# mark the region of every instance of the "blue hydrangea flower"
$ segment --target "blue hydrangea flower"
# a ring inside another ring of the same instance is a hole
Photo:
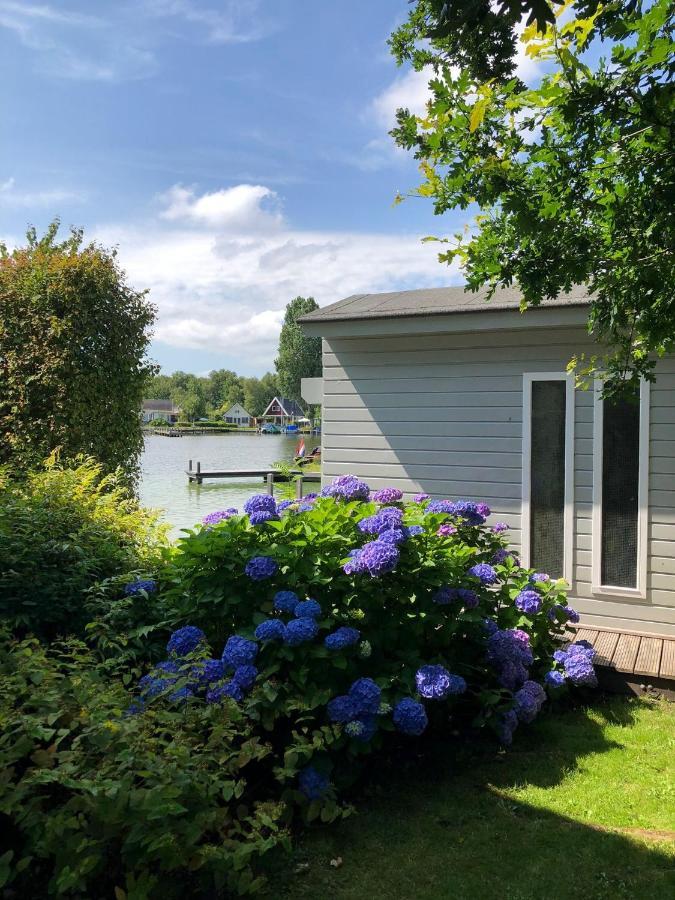
[[[229,637],[226,643],[222,654],[222,658],[225,664],[232,668],[253,663],[258,653],[258,647],[255,642],[236,635]]]
[[[468,609],[472,609],[479,605],[479,598],[474,590],[463,588],[452,588],[447,585],[443,585],[432,597],[432,602],[442,606],[456,601],[460,602]]]
[[[283,500],[277,504],[277,512],[280,513],[292,506],[294,502],[293,500]]]
[[[532,583],[541,582],[545,583],[550,581],[550,575],[543,573],[533,573],[529,579]]]
[[[308,617],[301,617],[290,620],[286,627],[284,641],[288,646],[296,646],[314,639],[317,635],[319,631],[319,626],[315,619]]]
[[[124,588],[124,594],[127,596],[132,596],[144,592],[148,594],[155,592],[157,589],[157,585],[155,581],[150,579],[144,580],[138,579],[133,582],[126,584]]]
[[[224,684],[215,686],[208,690],[205,697],[207,704],[220,704],[228,697],[238,702],[243,701],[244,693],[240,685],[233,681]]]
[[[545,683],[552,688],[561,688],[565,683],[565,677],[563,673],[557,670],[552,670],[547,672],[544,678]]]
[[[182,657],[194,651],[205,638],[204,632],[200,629],[194,626],[184,626],[174,632],[171,636],[167,645],[167,652],[176,656]]]
[[[292,613],[299,601],[299,598],[297,594],[291,591],[285,590],[276,593],[273,599],[274,608],[282,612]]]
[[[543,688],[536,682],[528,680],[523,685],[514,695],[515,705],[515,711],[519,721],[526,723],[532,722],[536,717],[546,699],[546,694]]]
[[[332,483],[322,489],[321,496],[326,497],[333,497],[334,499],[347,501],[362,500],[367,500],[370,492],[367,484],[351,474],[335,478]]]
[[[345,732],[351,737],[360,742],[365,743],[369,742],[374,736],[377,731],[377,722],[375,716],[364,716],[353,720],[347,723],[345,727]]]
[[[347,574],[358,573],[366,573],[373,577],[377,577],[392,571],[398,562],[400,555],[397,546],[378,540],[367,543],[353,554],[350,560],[343,568]]]
[[[185,702],[195,695],[192,688],[186,685],[177,689],[168,695],[168,700],[175,703]]]
[[[258,494],[250,497],[244,504],[244,510],[249,516],[254,513],[265,512],[276,514],[277,511],[276,502],[273,496],[269,494]]]
[[[249,516],[249,520],[252,525],[255,526],[263,524],[268,521],[279,521],[279,515],[275,512],[263,510],[252,512]]]
[[[487,618],[483,619],[483,626],[485,633],[489,636],[497,632],[499,628],[497,624],[494,620]]]
[[[500,741],[504,746],[511,746],[513,739],[513,734],[518,726],[519,721],[515,710],[509,710],[499,715],[497,722],[497,734]]]
[[[349,689],[348,695],[354,705],[357,715],[376,715],[381,701],[381,690],[377,684],[370,678],[365,677],[356,680]]]
[[[178,674],[180,670],[179,664],[174,660],[168,660],[166,661],[162,661],[156,664],[155,669],[164,674]]]
[[[527,633],[519,629],[496,630],[488,637],[486,659],[496,669],[499,682],[510,690],[515,690],[527,680],[528,668],[532,664],[534,659]]]
[[[301,792],[310,800],[319,800],[325,795],[330,786],[330,782],[328,778],[317,770],[312,766],[308,766],[298,774],[298,785]]]
[[[225,510],[215,511],[203,517],[202,521],[204,525],[213,526],[232,517],[233,516],[238,514],[238,510],[235,508],[229,508]]]
[[[240,687],[245,692],[252,688],[258,675],[258,670],[256,666],[249,664],[244,664],[236,667],[231,680]]]
[[[508,558],[512,556],[512,552],[506,548],[501,548],[497,550],[493,556],[491,561],[493,565],[503,564]]]
[[[218,659],[209,659],[201,661],[191,669],[190,676],[195,680],[198,685],[205,685],[222,679],[225,674],[225,667],[223,661]]]
[[[281,619],[271,618],[257,625],[254,634],[256,639],[260,641],[283,640],[285,636],[285,624]]]
[[[468,573],[469,574],[479,579],[483,584],[490,585],[498,581],[498,576],[495,570],[491,565],[484,563],[479,563],[469,568]]]
[[[344,724],[358,717],[359,713],[355,699],[348,695],[339,695],[329,701],[327,705],[327,711],[330,721],[340,724]]]
[[[418,693],[426,699],[435,700],[441,700],[453,695],[464,693],[467,687],[465,679],[460,676],[452,674],[442,665],[426,665],[419,668],[416,674],[416,685]]]
[[[425,530],[423,526],[419,525],[413,525],[408,527],[408,536],[417,536],[424,533]]]
[[[174,683],[176,679],[163,679],[154,677],[150,674],[141,677],[138,685],[140,690],[141,696],[144,700],[155,697],[164,692],[166,688]]]
[[[403,510],[395,507],[383,507],[375,514],[361,519],[357,524],[358,529],[363,533],[379,535],[383,531],[393,528],[400,527],[403,517]]]
[[[536,591],[530,590],[524,590],[519,593],[515,599],[515,604],[516,608],[530,616],[537,614],[540,610],[542,605],[542,600],[540,596]]]
[[[454,505],[454,515],[462,519],[465,524],[472,526],[480,525],[484,523],[486,517],[490,515],[490,509],[485,503],[477,504],[471,501],[457,501]]]
[[[567,605],[562,608],[566,616],[568,621],[576,624],[580,621],[580,617],[577,611],[568,605]]]
[[[455,510],[455,506],[454,502],[450,500],[439,499],[437,500],[433,500],[426,505],[426,514],[438,514],[442,513],[447,514],[454,514]]]
[[[566,678],[573,684],[579,686],[583,685],[596,687],[598,683],[593,664],[595,649],[587,642],[582,641],[571,644],[563,654],[563,662]]]
[[[408,536],[408,530],[401,528],[393,528],[382,531],[379,535],[378,540],[397,545],[404,543]]]
[[[266,556],[257,556],[250,559],[247,563],[245,569],[245,574],[253,580],[258,581],[267,579],[272,577],[278,572],[278,565],[273,558]]]
[[[401,501],[403,493],[400,489],[393,487],[389,487],[387,488],[379,489],[373,493],[371,499],[375,502],[385,504]]]
[[[318,618],[323,614],[319,603],[313,599],[308,599],[297,604],[294,609],[294,615],[299,618],[305,617]]]
[[[340,650],[357,643],[360,638],[360,631],[354,628],[344,626],[339,628],[334,632],[326,636],[324,640],[325,646],[331,650]]]
[[[422,734],[428,725],[428,719],[424,706],[420,703],[412,698],[404,698],[395,705],[393,712],[393,722],[398,731],[404,734],[412,736],[418,736]]]

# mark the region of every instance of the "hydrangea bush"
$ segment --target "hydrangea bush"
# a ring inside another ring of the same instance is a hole
[[[507,542],[508,525],[489,526],[490,509],[482,503],[436,499],[420,494],[407,504],[396,487],[374,491],[356,476],[344,476],[303,501],[276,503],[268,494],[251,497],[242,515],[210,518],[210,526],[192,531],[180,543],[164,598],[180,629],[170,638],[168,662],[182,658],[180,675],[155,674],[138,695],[138,710],[158,701],[170,703],[238,704],[248,719],[258,723],[277,751],[276,775],[286,800],[300,802],[309,818],[335,816],[342,786],[353,779],[357,759],[402,740],[445,729],[450,721],[490,729],[501,744],[510,744],[517,726],[532,722],[549,698],[559,696],[568,685],[593,685],[592,649],[577,643],[563,651],[555,640],[578,615],[566,604],[565,582],[524,568]],[[186,654],[172,652],[172,645],[190,643],[199,632],[199,645]]]

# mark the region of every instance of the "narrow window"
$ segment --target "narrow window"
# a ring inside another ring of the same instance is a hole
[[[601,386],[596,387],[594,431],[594,587],[595,591],[637,593],[644,597],[646,578],[646,557],[647,553],[646,512],[649,416],[649,387],[644,383],[639,396],[617,400],[601,396]]]
[[[522,553],[524,564],[555,578],[564,577],[571,582],[572,532],[573,445],[573,413],[574,394],[572,381],[563,373],[524,375],[523,489]]]

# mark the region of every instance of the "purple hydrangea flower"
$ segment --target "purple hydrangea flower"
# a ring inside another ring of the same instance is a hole
[[[441,700],[451,695],[464,693],[467,687],[465,679],[460,676],[454,675],[441,665],[426,665],[417,670],[416,677],[416,685],[418,693],[426,699]]]
[[[516,608],[530,616],[537,614],[541,610],[542,601],[541,597],[536,591],[530,590],[524,590],[519,593],[515,599],[515,604]]]
[[[173,632],[167,645],[167,652],[179,657],[184,656],[194,651],[205,638],[204,632],[200,629],[194,626],[185,626]]]
[[[149,579],[144,580],[138,579],[133,582],[126,584],[124,588],[124,594],[127,596],[132,596],[144,592],[148,594],[155,592],[157,589],[156,581]]]
[[[285,630],[286,626],[282,620],[275,618],[271,618],[264,621],[257,626],[254,633],[255,638],[260,641],[283,640],[285,636]]]
[[[386,542],[377,540],[367,543],[361,548],[350,553],[351,560],[342,568],[347,574],[358,573],[366,573],[373,577],[377,577],[392,571],[398,562],[400,555],[396,546]]]
[[[497,573],[493,567],[486,563],[479,563],[468,569],[468,574],[479,579],[483,584],[490,585],[498,581],[498,577]]]
[[[540,684],[531,680],[527,680],[523,685],[514,695],[516,714],[520,722],[530,723],[535,719],[546,699],[546,693]]]
[[[556,689],[562,687],[565,683],[565,677],[563,673],[555,669],[545,673],[544,682],[550,687]]]
[[[374,534],[378,535],[384,531],[393,528],[400,527],[403,516],[403,510],[393,507],[382,507],[376,514],[366,517],[358,522],[357,526],[360,531],[367,534]]]
[[[506,548],[501,548],[497,550],[493,556],[491,561],[493,565],[496,565],[504,563],[506,559],[512,556],[512,551]]]
[[[292,613],[299,601],[298,595],[294,592],[285,590],[287,591],[278,591],[275,595],[273,599],[274,608],[282,612]]]
[[[235,508],[229,508],[225,510],[215,511],[203,517],[202,521],[204,525],[213,526],[232,517],[233,516],[238,514],[238,510]]]
[[[255,659],[258,653],[258,647],[255,642],[239,636],[235,635],[228,638],[222,654],[222,658],[225,664],[232,668],[236,668],[242,665],[251,664]]]
[[[577,611],[568,605],[561,607],[566,616],[568,621],[576,624],[580,621],[580,617]]]
[[[329,789],[330,785],[329,779],[312,766],[307,766],[298,774],[298,785],[300,790],[306,797],[309,801],[321,799]]]
[[[249,516],[254,513],[265,512],[276,514],[277,511],[276,502],[273,496],[269,494],[258,494],[250,497],[244,504],[244,510]]]
[[[457,527],[451,524],[441,524],[437,530],[436,535],[442,537],[448,537],[453,535],[457,533]]]
[[[509,746],[512,744],[513,734],[518,726],[519,721],[515,710],[509,710],[499,715],[497,722],[497,735],[501,743],[505,746]]]
[[[509,530],[510,526],[506,523],[502,522],[499,522],[492,526],[492,531],[497,534],[502,533]]]
[[[483,503],[478,503],[476,506],[477,513],[485,519],[490,516],[491,512],[490,508],[487,504]]]
[[[319,631],[319,626],[314,618],[306,617],[301,617],[290,620],[286,627],[284,641],[287,646],[297,646],[303,643],[313,640],[317,635]]]
[[[393,721],[398,731],[404,734],[412,736],[418,736],[422,734],[426,728],[428,723],[428,719],[424,706],[420,703],[412,698],[404,698],[395,705],[393,712]]]
[[[420,504],[430,499],[430,495],[426,493],[419,493],[413,496],[413,502]]]
[[[399,489],[394,487],[387,487],[373,492],[371,499],[375,502],[385,504],[397,502],[401,500],[403,496],[403,492]]]
[[[369,496],[369,489],[367,484],[353,475],[345,475],[334,479],[332,483],[322,489],[321,496],[333,497],[334,499],[347,501],[362,500],[367,500]]]
[[[488,637],[486,659],[497,671],[497,677],[501,684],[511,690],[515,690],[527,680],[528,670],[534,659],[527,633],[519,629],[496,630]]]
[[[251,558],[247,563],[245,569],[245,574],[254,581],[261,581],[272,577],[278,572],[278,565],[272,557],[264,556],[257,556]]]
[[[572,684],[579,686],[584,685],[593,687],[597,686],[597,677],[594,670],[593,663],[595,652],[593,646],[584,641],[571,644],[564,653],[563,663],[566,677]]]
[[[331,650],[340,650],[357,643],[360,638],[360,631],[354,628],[344,626],[339,628],[334,632],[326,636],[324,640],[324,645]]]
[[[321,606],[315,599],[308,599],[297,604],[294,609],[294,615],[299,618],[304,617],[319,618],[322,614]]]
[[[545,573],[533,573],[529,580],[533,583],[537,582],[541,582],[545,583],[550,581],[550,576]]]
[[[279,515],[275,512],[263,510],[252,512],[249,516],[249,520],[251,525],[255,526],[263,524],[269,521],[279,521]]]

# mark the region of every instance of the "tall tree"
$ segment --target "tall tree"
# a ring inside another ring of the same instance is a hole
[[[244,388],[244,397],[243,404],[251,416],[258,416],[262,415],[274,396],[280,392],[276,374],[267,372],[262,378],[251,377],[242,379]]]
[[[320,338],[306,336],[297,321],[299,317],[319,308],[313,297],[306,298],[299,296],[287,304],[279,341],[278,357],[275,361],[280,390],[283,395],[301,401],[301,377],[319,377],[322,372],[322,354]]]
[[[430,74],[430,100],[424,118],[400,109],[394,136],[400,146],[415,151],[424,180],[414,193],[432,199],[436,214],[477,204],[480,210],[473,227],[454,237],[439,259],[462,263],[469,287],[520,284],[526,306],[536,306],[577,284],[587,284],[592,296],[588,328],[604,347],[598,358],[572,360],[581,378],[603,370],[608,373],[607,392],[635,386],[640,376],[653,379],[654,358],[675,348],[675,236],[674,97],[673,6],[671,0],[618,0],[605,4],[592,0],[573,0],[564,4],[539,0],[416,0],[408,20],[389,41],[396,58]],[[518,41],[528,57],[542,64],[536,86],[527,86],[513,73]],[[520,36],[522,13],[529,14],[529,24]]]
[[[145,359],[155,312],[145,293],[129,286],[113,252],[95,244],[85,244],[82,231],[73,229],[66,240],[57,240],[59,221],[54,221],[41,238],[32,227],[27,233],[27,245],[10,251],[0,243],[0,461],[28,467],[59,449],[65,458],[85,452],[97,458],[110,471],[121,465],[133,481],[142,445],[140,411],[145,387],[155,368]]]

